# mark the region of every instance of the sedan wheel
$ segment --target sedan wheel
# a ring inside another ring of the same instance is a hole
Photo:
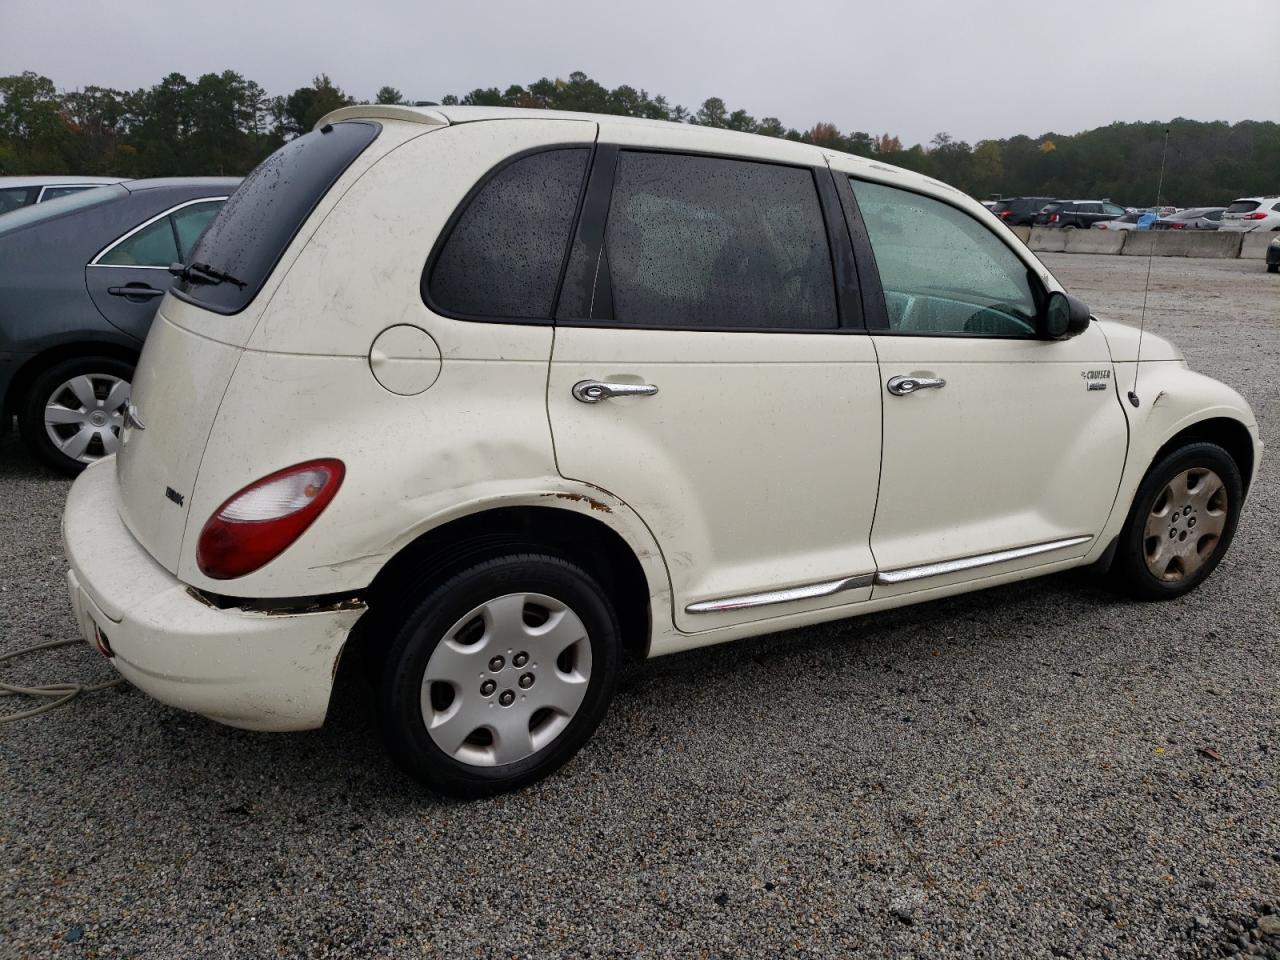
[[[126,408],[130,397],[130,382],[115,376],[102,373],[78,375],[60,384],[47,400],[44,410],[44,427],[50,440],[65,457],[80,463],[87,464],[117,451]]]
[[[130,401],[134,369],[132,364],[113,357],[89,355],[61,361],[38,373],[27,387],[18,412],[23,439],[35,455],[58,471],[73,476],[90,464],[119,450],[126,411]]]

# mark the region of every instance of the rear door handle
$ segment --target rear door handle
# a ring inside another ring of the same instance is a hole
[[[887,381],[887,388],[890,393],[896,396],[904,396],[925,389],[940,389],[946,385],[946,380],[942,378],[936,378],[901,376],[896,376]]]
[[[657,385],[608,382],[593,380],[584,380],[575,384],[571,391],[574,398],[583,403],[596,403],[609,398],[639,396],[654,396],[658,391]]]
[[[166,291],[141,284],[136,286],[132,285],[109,287],[107,291],[110,295],[123,297],[148,299],[164,295]]]

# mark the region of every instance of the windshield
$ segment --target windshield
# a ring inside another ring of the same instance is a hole
[[[377,137],[381,126],[371,122],[349,121],[329,125],[290,141],[265,160],[242,182],[198,241],[185,264],[189,268],[173,291],[181,298],[223,314],[236,314],[252,301],[307,218],[346,168]]]
[[[115,184],[84,190],[43,203],[26,206],[0,216],[0,237],[20,229],[80,210],[109,203],[128,195],[128,190],[120,185]]]

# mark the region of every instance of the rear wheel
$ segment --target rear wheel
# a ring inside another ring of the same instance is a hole
[[[379,707],[384,735],[396,760],[420,781],[439,793],[466,798],[490,795],[523,786],[550,774],[573,756],[602,720],[615,689],[620,653],[620,633],[613,607],[596,581],[576,565],[553,555],[532,552],[506,555],[472,565],[431,591],[402,622],[385,663]]]
[[[1280,263],[1274,264],[1267,264],[1267,271],[1271,273],[1275,273],[1280,272]]]
[[[1172,599],[1192,590],[1207,578],[1228,550],[1237,524],[1244,492],[1238,466],[1226,451],[1212,443],[1192,443],[1167,455],[1149,471],[1139,488],[1121,536],[1111,574],[1117,586],[1139,599]]]
[[[89,464],[118,450],[125,412],[130,398],[134,366],[119,359],[101,356],[87,356],[61,361],[38,374],[32,382],[19,410],[20,427],[24,440],[35,455],[53,468],[69,476],[77,475]]]

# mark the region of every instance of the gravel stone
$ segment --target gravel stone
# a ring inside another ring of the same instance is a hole
[[[370,693],[345,674],[324,729],[289,735],[249,734],[167,708],[126,687],[83,698],[67,708],[0,730],[0,959],[69,955],[136,958],[559,957],[667,957],[1106,958],[1209,958],[1239,952],[1226,921],[1264,932],[1261,957],[1280,960],[1268,908],[1280,892],[1280,480],[1280,281],[1256,261],[1154,259],[1147,327],[1180,343],[1193,368],[1237,387],[1252,403],[1272,455],[1250,496],[1232,552],[1196,593],[1169,604],[1132,604],[1074,573],[647,662],[626,669],[615,704],[592,743],[556,777],[515,794],[469,804],[430,797],[389,764],[370,723]],[[0,651],[73,634],[58,527],[68,483],[43,471],[10,434],[0,442]],[[1046,264],[1099,314],[1137,322],[1147,264],[1140,258],[1046,255]],[[30,681],[109,679],[112,670],[86,644],[0,665],[0,675]],[[1208,744],[1224,758],[1210,763],[1195,751]],[[908,904],[910,925],[891,911]]]

